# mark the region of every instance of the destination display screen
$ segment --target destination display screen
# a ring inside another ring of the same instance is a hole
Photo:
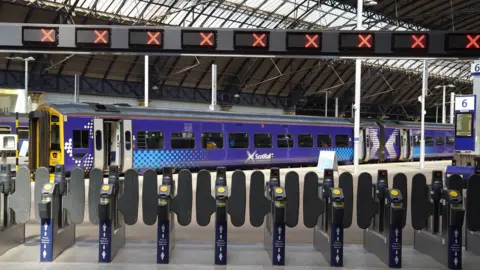
[[[470,137],[472,136],[473,124],[473,114],[471,113],[458,113],[456,116],[456,137]]]

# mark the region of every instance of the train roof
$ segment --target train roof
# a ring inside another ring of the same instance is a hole
[[[288,115],[270,115],[266,114],[262,115],[257,113],[244,113],[217,111],[201,110],[194,110],[190,109],[186,110],[168,108],[136,107],[121,105],[110,105],[91,103],[48,103],[41,106],[49,106],[55,109],[65,115],[94,115],[111,116],[117,118],[123,115],[143,117],[189,118],[198,119],[238,120],[245,121],[280,122],[303,123],[327,123],[334,124],[353,125],[352,119],[327,117]]]

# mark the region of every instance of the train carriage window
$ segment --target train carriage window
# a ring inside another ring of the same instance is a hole
[[[434,144],[434,140],[433,136],[425,136],[425,146],[433,146]]]
[[[73,148],[80,149],[84,149],[89,147],[89,131],[87,130],[73,130]]]
[[[249,146],[249,138],[247,133],[229,133],[228,141],[230,148],[248,148]]]
[[[18,138],[21,139],[28,139],[29,137],[29,132],[28,127],[19,127],[18,130]]]
[[[139,149],[143,149],[147,150],[152,149],[164,149],[164,136],[163,132],[157,131],[139,131],[136,138],[137,144],[137,148]]]
[[[127,151],[131,150],[132,143],[131,142],[132,138],[131,137],[131,133],[130,131],[126,131],[125,134],[125,147]]]
[[[11,130],[11,128],[9,127],[4,126],[0,126],[0,134],[10,134]]]
[[[349,139],[348,135],[336,135],[335,138],[335,146],[338,147],[348,147],[349,145]]]
[[[294,146],[294,142],[293,137],[291,134],[278,134],[277,137],[277,147],[280,148],[291,148]]]
[[[332,146],[332,144],[331,135],[327,134],[321,134],[317,136],[317,146],[321,148],[328,148]]]
[[[455,143],[455,137],[453,136],[446,136],[446,144],[450,146],[453,146]]]
[[[51,122],[56,123],[60,122],[60,120],[58,116],[54,115],[52,115],[51,118]]]
[[[414,136],[414,146],[420,146],[420,136]]]
[[[97,151],[103,150],[102,149],[102,132],[99,130],[98,129],[95,133],[95,147]]]
[[[190,132],[173,132],[175,133],[171,133],[171,148],[174,149],[194,149],[195,147],[195,140],[194,133]]]
[[[444,146],[445,144],[444,140],[445,140],[443,136],[436,136],[435,141],[436,139],[436,145],[439,146]]]
[[[299,134],[298,137],[298,146],[302,148],[309,148],[313,147],[313,135],[311,134]]]
[[[223,133],[202,133],[202,148],[211,149],[223,149],[224,143],[223,137]]]
[[[254,136],[254,147],[257,148],[272,148],[272,138],[271,134],[265,133],[255,133]]]

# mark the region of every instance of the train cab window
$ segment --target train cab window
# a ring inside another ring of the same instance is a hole
[[[298,146],[302,148],[309,148],[313,147],[313,135],[309,134],[299,134],[298,137]]]
[[[277,137],[277,147],[280,148],[291,148],[294,146],[294,142],[293,137],[291,134],[278,134]]]
[[[202,133],[202,148],[211,149],[223,149],[224,143],[223,137],[223,133]]]
[[[51,126],[51,134],[50,149],[53,150],[60,150],[60,129],[59,125],[55,124],[54,124],[52,125]]]
[[[175,133],[171,133],[171,148],[174,149],[194,149],[195,147],[195,138],[194,133],[190,132],[173,132]]]
[[[248,148],[249,146],[249,138],[247,133],[229,133],[228,142],[230,148]]]
[[[140,149],[147,149],[145,150],[154,149],[163,149],[164,147],[164,136],[163,132],[157,131],[139,131],[136,138],[137,144],[137,148]]]
[[[7,126],[0,126],[0,134],[10,134],[11,130],[11,128]]]
[[[51,118],[51,122],[56,123],[60,122],[59,117],[55,115],[52,115]]]
[[[130,131],[126,131],[125,134],[125,149],[127,150],[131,150],[132,144],[131,132]]]
[[[28,139],[29,137],[29,132],[28,127],[19,127],[18,130],[18,138],[21,139]]]
[[[73,148],[80,149],[84,149],[89,147],[89,131],[87,130],[73,130]]]
[[[453,136],[446,136],[446,144],[450,146],[453,146],[455,143],[455,137]]]
[[[445,145],[444,138],[443,136],[436,136],[435,141],[436,141],[436,145],[439,146],[443,146]]]
[[[433,146],[434,144],[434,140],[433,136],[425,136],[425,146]]]
[[[254,136],[254,147],[257,148],[272,148],[272,138],[271,134],[265,133],[255,133]]]
[[[321,134],[317,136],[317,146],[321,148],[328,148],[332,146],[332,144],[331,135],[327,134]]]
[[[336,135],[335,138],[335,146],[338,147],[348,147],[349,145],[349,140],[348,135]]]

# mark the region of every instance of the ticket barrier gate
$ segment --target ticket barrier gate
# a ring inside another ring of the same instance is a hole
[[[478,171],[468,179],[465,201],[466,199],[466,232],[465,249],[470,252],[474,253],[476,255],[480,256],[480,195],[480,175]]]
[[[14,176],[10,164],[0,164],[0,203],[1,207],[2,221],[0,225],[0,256],[10,249],[24,243],[25,239],[25,223],[30,219],[31,196],[30,173],[29,169],[26,167],[20,167]]]
[[[103,170],[95,168],[91,170],[89,175],[90,181],[88,194],[89,212],[89,218],[92,224],[98,225],[99,231],[98,262],[103,263],[109,263],[113,260],[119,249],[123,247],[125,243],[125,237],[126,225],[134,225],[138,218],[139,190],[138,173],[133,169],[127,170],[123,179],[120,179],[118,166],[109,166],[108,181],[105,185],[104,180]]]
[[[265,184],[265,175],[259,171],[253,172],[251,176],[249,200],[250,224],[255,227],[260,227],[264,221],[266,215],[264,235],[264,247],[268,254],[273,265],[285,265],[285,245],[286,229],[285,225],[291,228],[295,227],[298,222],[299,198],[299,175],[295,172],[290,172],[286,174],[285,181],[285,188],[282,187],[280,179],[280,172],[279,168],[271,168],[270,173],[270,180]]]
[[[401,268],[402,264],[402,231],[406,223],[407,195],[407,178],[405,174],[401,173],[397,173],[393,179],[393,189],[388,189],[388,174],[386,170],[379,170],[376,184],[372,185],[372,176],[368,173],[364,173],[360,174],[358,179],[357,200],[357,223],[360,228],[364,230],[363,240],[365,249],[374,254],[383,262],[391,268]]]
[[[442,171],[432,171],[432,177],[431,184],[427,186],[427,181],[425,175],[421,174],[416,174],[412,180],[412,196],[411,200],[412,208],[411,215],[414,232],[414,249],[426,254],[450,269],[462,269],[462,229],[464,218],[464,211],[462,195],[463,180],[461,176],[457,175],[451,175],[448,179],[447,186],[444,190]]]
[[[175,196],[175,181],[173,177],[171,168],[164,168],[162,182],[160,187],[157,182],[157,173],[153,170],[148,170],[144,173],[142,205],[143,220],[146,225],[154,225],[158,218],[157,227],[157,264],[168,264],[175,244],[175,223],[173,214],[176,213],[178,223],[182,226],[186,226],[190,224],[191,220],[192,202],[192,175],[190,171],[184,169],[179,172],[178,177],[178,188]]]
[[[330,169],[325,169],[323,181],[320,181],[316,172],[310,172],[305,175],[303,199],[303,211],[304,225],[308,228],[314,228],[314,236],[313,245],[325,258],[331,266],[339,267],[343,267],[343,233],[345,228],[349,228],[352,222],[353,204],[353,178],[351,174],[347,172],[342,173],[339,178],[338,188],[334,185],[334,172]]]
[[[242,226],[245,222],[246,192],[246,178],[244,172],[238,170],[233,173],[232,178],[232,190],[229,198],[228,191],[226,171],[226,167],[219,167],[217,171],[215,183],[215,198],[211,194],[211,173],[205,170],[201,170],[197,176],[196,201],[196,215],[197,223],[201,226],[207,226],[210,222],[211,215],[215,212],[215,245],[214,260],[216,265],[227,265],[227,260],[228,235],[227,212],[230,216],[232,225],[236,227]]]
[[[54,181],[50,184],[49,171],[46,167],[37,168],[35,175],[35,195],[36,217],[41,226],[40,235],[40,262],[50,262],[57,258],[64,250],[72,246],[75,242],[75,225],[82,223],[84,218],[85,196],[85,188],[84,171],[79,168],[72,169],[69,180],[65,177],[64,165],[56,165],[54,169]]]

